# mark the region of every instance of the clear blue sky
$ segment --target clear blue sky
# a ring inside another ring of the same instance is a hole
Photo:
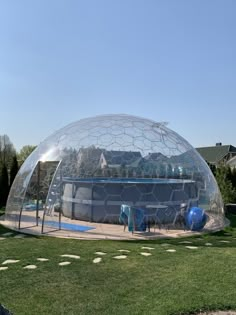
[[[36,145],[53,132],[74,121],[94,115],[114,113],[127,113],[169,123],[168,127],[176,131],[190,142],[194,147],[213,145],[217,142],[236,145],[236,0],[230,0],[63,0],[0,0],[0,134],[8,134],[18,151],[25,144]]]

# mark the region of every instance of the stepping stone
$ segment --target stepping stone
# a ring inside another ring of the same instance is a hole
[[[76,259],[80,259],[80,256],[67,254],[59,255],[62,257],[66,257]]]
[[[176,250],[174,249],[169,249],[165,251],[169,252],[176,252]]]
[[[206,246],[212,246],[214,244],[210,243],[205,243]]]
[[[168,246],[172,245],[168,243],[164,243],[160,245],[166,247],[164,246]]]
[[[198,247],[196,246],[186,246],[186,248],[191,249],[198,249]]]
[[[196,240],[201,241],[204,239],[202,238],[196,238]]]
[[[131,251],[129,250],[121,249],[117,251],[122,252],[128,253]]]
[[[3,240],[7,239],[4,237],[0,237],[0,241]]]
[[[142,249],[150,250],[154,250],[156,248],[150,247],[144,247],[146,246],[142,247]]]
[[[49,259],[45,258],[37,258],[37,260],[42,262],[47,261],[49,261]]]
[[[230,233],[224,233],[225,236],[232,236],[232,234]]]
[[[102,252],[95,252],[96,255],[106,255],[106,253]]]
[[[125,255],[122,255],[113,257],[115,259],[126,259],[128,257]]]
[[[21,238],[25,238],[27,236],[23,234],[18,234],[14,236],[14,238],[21,239]]]
[[[22,268],[25,269],[32,269],[30,270],[35,269],[38,267],[35,265],[28,265]]]
[[[13,232],[8,232],[3,234],[0,236],[6,237],[10,236],[14,234]]]
[[[218,242],[225,243],[230,243],[230,241],[226,240],[221,240]]]
[[[66,262],[61,262],[57,265],[61,266],[65,266],[71,264],[71,262],[70,262],[64,261]]]
[[[179,244],[192,244],[192,242],[190,241],[183,241],[179,242]]]
[[[143,252],[139,253],[144,256],[148,256],[153,255],[151,253]]]
[[[0,271],[5,270],[9,269],[7,268],[9,267],[0,267]]]
[[[102,260],[102,258],[100,257],[98,257],[94,259],[93,262],[93,263],[97,264],[95,263],[100,263]]]
[[[17,260],[7,259],[9,260],[5,260],[2,264],[2,265],[16,263],[20,261],[21,260]]]

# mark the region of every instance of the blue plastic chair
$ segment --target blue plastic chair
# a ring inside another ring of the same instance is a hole
[[[120,213],[119,220],[120,223],[124,224],[124,232],[127,225],[128,225],[128,228],[129,232],[140,231],[146,231],[146,227],[144,211],[143,209],[135,208],[137,207],[132,207],[128,205],[123,204],[122,206],[121,204],[121,209]]]
[[[146,231],[146,226],[145,219],[144,210],[139,208],[134,207],[130,207],[130,211],[128,219],[128,230],[133,232],[136,231]]]

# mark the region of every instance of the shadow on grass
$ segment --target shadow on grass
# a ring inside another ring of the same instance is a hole
[[[29,234],[27,234],[16,231],[9,229],[4,226],[0,224],[0,238],[2,235],[3,234],[12,232],[10,233],[14,233],[13,234],[8,236],[7,238],[12,238],[17,235],[22,234],[26,235],[28,239],[29,238],[37,238],[40,236]]]
[[[170,315],[199,315],[204,313],[205,314],[212,314],[212,312],[214,312],[216,313],[220,311],[232,311],[236,308],[232,308],[232,306],[228,305],[221,305],[213,306],[215,305],[210,305],[208,306],[204,306],[200,309],[194,309],[190,311],[174,312],[172,313],[171,311]]]

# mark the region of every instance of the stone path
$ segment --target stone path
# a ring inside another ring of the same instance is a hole
[[[141,246],[141,250],[146,250],[138,253],[141,255],[147,257],[152,255],[151,251],[157,250],[159,246],[164,247],[174,246],[168,243],[163,243],[158,245],[157,247]],[[20,260],[14,259],[7,259],[0,264],[0,271],[4,271],[10,268],[6,265],[14,264],[20,262]],[[14,235],[11,231],[0,235],[0,242],[12,236],[14,238],[23,238],[27,235],[23,234],[18,234]],[[191,250],[195,250],[199,248],[198,246],[194,246],[193,241],[181,241],[177,243],[184,245],[180,248],[186,248]],[[121,253],[121,255],[113,256],[113,258],[118,260],[127,259],[126,253],[130,253],[131,251],[127,249],[117,249],[117,251]],[[232,315],[236,315],[236,312],[224,312],[215,312],[201,313],[201,315]],[[80,259],[80,256],[72,254],[63,254],[58,256],[65,258],[69,258],[77,260]],[[32,270],[37,268],[37,266],[33,264],[30,264],[21,268],[25,269],[32,269]],[[102,262],[102,257],[96,257],[91,261],[95,264]],[[71,264],[71,261],[63,261],[58,263],[59,266],[66,266]],[[177,250],[173,248],[163,248],[164,251],[171,253],[175,253]],[[39,257],[35,259],[39,262],[44,262],[49,261],[49,258]],[[108,254],[102,251],[97,251],[93,254],[100,256],[104,256]],[[221,243],[230,243],[230,240],[215,240]],[[213,246],[213,244],[209,242],[204,243],[206,244],[202,244],[202,246]],[[202,238],[196,239],[197,240],[205,240]],[[232,238],[232,239],[236,239],[236,238]]]
[[[0,236],[6,237],[14,235],[13,234],[13,232],[8,232],[3,234]]]
[[[112,258],[117,259],[119,260],[120,259],[125,259],[128,257],[125,255],[118,255],[120,256],[115,256]]]
[[[38,267],[35,265],[28,265],[24,267],[22,268],[24,269],[35,269]]]
[[[145,252],[141,252],[140,254],[144,256],[151,256],[153,254]]]
[[[9,260],[5,260],[2,264],[2,265],[16,263],[20,261],[21,260],[19,260],[7,259]]]
[[[63,262],[61,262],[57,265],[61,266],[65,266],[71,264],[71,262],[67,261]]]
[[[102,259],[101,257],[98,257],[94,259],[93,262],[94,263],[99,263],[103,260]]]
[[[142,249],[152,250],[156,249],[152,247],[147,247],[143,246]]]
[[[25,238],[27,236],[23,234],[18,234],[14,236],[14,238],[21,239],[21,238]]]
[[[64,257],[76,259],[80,259],[80,256],[68,254],[64,254],[59,256]]]
[[[3,270],[7,270],[9,268],[7,267],[0,267],[0,271]]]

